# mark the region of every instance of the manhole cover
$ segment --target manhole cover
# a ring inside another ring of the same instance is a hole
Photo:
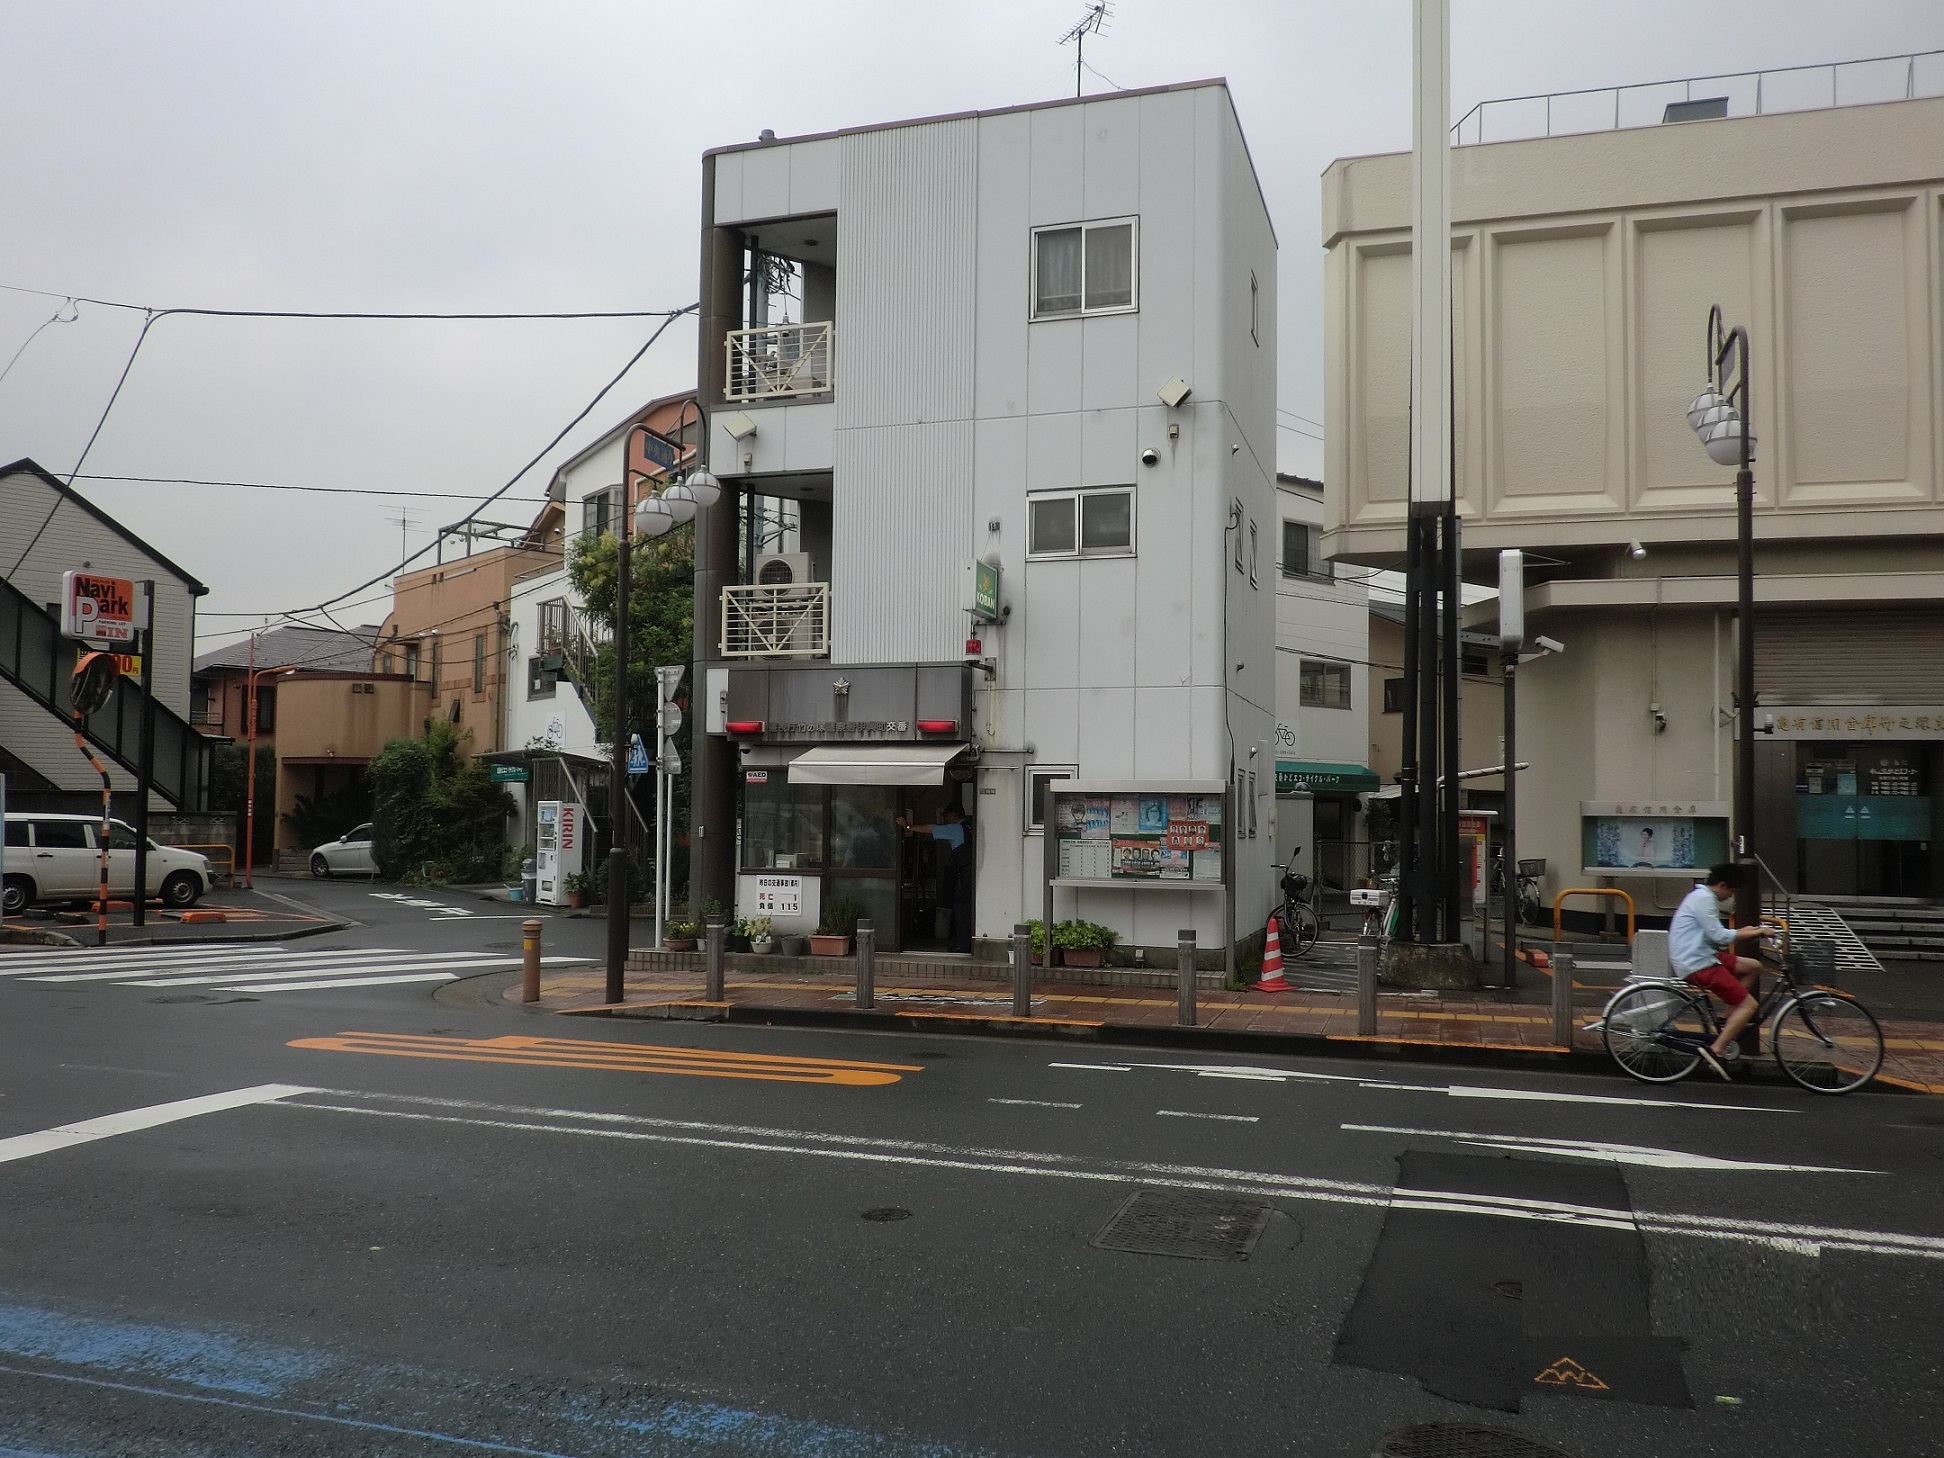
[[[1372,1451],[1372,1458],[1572,1458],[1566,1451],[1510,1430],[1453,1422],[1431,1422],[1398,1429],[1383,1436]]]
[[[911,1218],[913,1211],[900,1207],[878,1207],[861,1212],[861,1218],[867,1221],[883,1223],[899,1221]]]
[[[189,993],[191,994],[164,995],[151,998],[146,1000],[154,1004],[189,1004],[210,1003],[218,1000],[214,995]]]
[[[1259,1203],[1191,1192],[1140,1190],[1128,1198],[1090,1243],[1101,1249],[1199,1259],[1245,1261],[1267,1225],[1271,1207]]]

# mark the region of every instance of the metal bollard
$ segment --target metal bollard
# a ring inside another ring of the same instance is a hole
[[[1177,1023],[1181,1026],[1194,1027],[1197,1020],[1195,978],[1196,934],[1193,928],[1178,930],[1177,1005]]]
[[[1013,979],[1012,1016],[1019,1018],[1031,1016],[1031,928],[1025,924],[1014,924],[1011,942],[1011,956]]]
[[[709,923],[706,928],[705,975],[704,1001],[721,1003],[724,999],[724,958],[726,927],[720,920]]]
[[[534,1003],[540,1000],[540,979],[542,923],[537,918],[523,921],[523,961],[521,1002]]]
[[[1564,951],[1553,954],[1551,961],[1552,982],[1552,1037],[1555,1045],[1571,1049],[1573,1042],[1573,954]]]
[[[871,919],[861,917],[856,924],[855,934],[856,942],[855,965],[856,983],[855,1004],[858,1010],[874,1010],[875,942],[874,924]]]
[[[1359,938],[1357,958],[1357,1031],[1360,1036],[1375,1037],[1377,1030],[1377,989],[1378,947],[1376,939],[1370,935]]]

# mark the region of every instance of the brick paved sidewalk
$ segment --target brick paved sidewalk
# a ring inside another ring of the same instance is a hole
[[[1307,992],[1276,994],[1203,988],[1197,993],[1197,1028],[1211,1031],[1564,1055],[1567,1050],[1552,1042],[1550,1008],[1487,993],[1461,999],[1380,992],[1375,1038],[1358,1036],[1355,996],[1333,997]],[[875,1011],[905,1022],[932,1020],[1027,1026],[1079,1034],[1114,1028],[1165,1030],[1176,1026],[1176,997],[1169,990],[1034,980],[1031,1019],[1012,1019],[1010,988],[987,978],[900,977],[895,962],[880,963]],[[722,1003],[705,1002],[701,975],[686,966],[628,971],[623,1004],[607,1004],[599,970],[566,969],[543,976],[541,1007],[550,1012],[676,1018],[799,1012],[844,1013],[854,1011],[854,974],[847,959],[839,971],[823,974],[727,972]],[[1886,1058],[1880,1078],[1897,1086],[1944,1095],[1944,1025],[1926,1022],[1885,1022]],[[1586,1031],[1610,989],[1580,988],[1576,999],[1574,1052],[1604,1054],[1598,1034]],[[504,995],[517,1003],[517,981]]]

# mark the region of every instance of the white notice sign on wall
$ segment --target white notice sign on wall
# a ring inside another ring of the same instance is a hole
[[[760,875],[753,877],[756,914],[774,917],[795,917],[801,914],[803,878],[799,876]]]

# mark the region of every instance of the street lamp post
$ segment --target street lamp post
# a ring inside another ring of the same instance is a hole
[[[632,501],[634,477],[645,474],[632,470],[630,456],[636,435],[660,435],[643,422],[634,423],[622,443],[621,519],[617,528],[617,571],[614,626],[615,684],[613,706],[610,803],[612,828],[609,858],[607,949],[604,992],[606,1002],[621,1003],[625,994],[625,968],[629,939],[629,881],[626,849],[628,837],[628,763],[630,746],[628,692],[630,645],[629,597],[633,533],[656,538],[715,502],[720,490],[715,478],[699,465],[679,484],[659,494],[648,494],[637,507]],[[685,400],[677,417],[677,432],[685,410],[693,406],[706,434],[706,423],[697,401]]]
[[[1737,578],[1736,770],[1734,788],[1735,857],[1742,873],[1736,901],[1736,923],[1749,926],[1759,920],[1761,900],[1760,863],[1754,847],[1755,721],[1753,554],[1753,451],[1750,339],[1745,326],[1727,326],[1720,305],[1711,306],[1706,332],[1707,388],[1689,404],[1688,421],[1717,465],[1736,465]]]

